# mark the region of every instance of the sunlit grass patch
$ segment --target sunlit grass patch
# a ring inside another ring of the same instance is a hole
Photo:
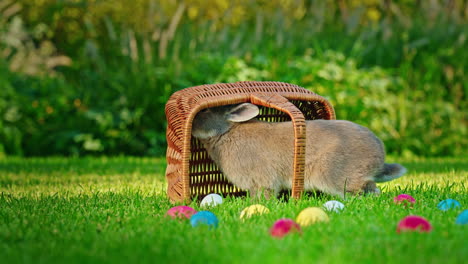
[[[327,195],[316,195],[304,196],[298,200],[255,200],[248,197],[240,198],[226,197],[221,205],[210,208],[201,208],[196,200],[188,204],[197,210],[211,210],[219,220],[219,227],[214,230],[203,228],[192,228],[188,221],[171,220],[164,214],[174,205],[168,199],[165,192],[166,185],[164,177],[165,162],[162,158],[89,158],[79,159],[57,158],[33,159],[9,158],[0,160],[0,259],[5,263],[212,263],[312,263],[462,263],[468,256],[466,241],[468,227],[455,224],[455,218],[468,204],[467,180],[468,164],[461,158],[398,160],[408,168],[408,175],[391,182],[379,185],[383,190],[382,195],[348,196],[344,199]],[[271,238],[269,230],[275,221],[281,218],[295,219],[301,210],[308,207],[320,207],[327,201],[332,199],[341,201],[346,207],[341,213],[329,212],[330,223],[320,223],[304,228],[302,234],[292,234],[280,239]],[[407,215],[421,215],[433,225],[432,233],[396,233],[396,224]],[[239,217],[242,209],[258,202],[270,209],[270,213],[242,221]],[[417,200],[413,208],[395,205],[392,198],[401,193],[410,194]],[[446,211],[437,210],[437,203],[446,198],[456,199],[462,204],[462,208]]]

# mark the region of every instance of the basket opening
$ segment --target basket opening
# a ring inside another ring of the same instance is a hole
[[[208,194],[213,193],[217,193],[226,196],[245,196],[247,192],[238,188],[228,181],[219,168],[210,158],[200,141],[192,136],[191,139],[191,154],[189,162],[189,174],[191,190],[191,196],[201,199]],[[323,110],[325,106],[320,102],[312,101],[305,101],[293,100],[292,103],[303,112],[304,116],[307,120],[322,119],[326,119],[327,112]],[[259,106],[260,112],[256,119],[268,122],[279,122],[292,121],[288,114],[273,108],[263,106]]]

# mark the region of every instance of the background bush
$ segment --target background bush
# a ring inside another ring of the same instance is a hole
[[[129,6],[126,0],[103,1],[91,0],[48,1],[36,0],[1,0],[0,5],[0,152],[7,155],[85,155],[90,154],[165,155],[165,125],[164,104],[174,91],[191,86],[209,83],[248,80],[272,80],[293,83],[307,88],[329,99],[334,105],[339,119],[348,119],[369,127],[386,143],[387,151],[393,154],[434,156],[463,154],[468,146],[467,118],[467,79],[464,74],[468,64],[467,39],[467,1],[385,1],[381,0],[353,1],[306,1],[196,0],[174,1],[136,0]]]

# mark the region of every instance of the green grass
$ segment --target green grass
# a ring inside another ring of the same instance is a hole
[[[218,229],[192,228],[188,222],[168,220],[164,213],[172,206],[165,193],[165,159],[141,158],[85,158],[81,159],[51,158],[37,159],[8,158],[0,160],[0,263],[239,263],[461,263],[468,258],[468,226],[455,225],[455,218],[468,204],[467,186],[468,172],[468,161],[461,158],[420,159],[406,160],[402,162],[410,171],[405,177],[383,185],[382,196],[350,197],[343,201],[346,207],[342,214],[330,213],[330,222],[304,228],[302,236],[296,234],[280,239],[270,238],[268,231],[274,221],[280,218],[294,218],[304,208],[311,206],[321,206],[326,200],[337,199],[329,196],[305,197],[298,201],[259,201],[271,210],[270,214],[253,218],[243,222],[238,219],[242,209],[256,202],[247,199],[228,199],[221,205],[210,210],[218,216],[220,223]],[[408,215],[420,215],[428,219],[435,229],[430,233],[408,233],[398,234],[394,231],[399,220]],[[411,209],[392,204],[393,197],[401,193],[407,193],[416,198],[417,204]],[[451,197],[461,202],[463,208],[444,212],[436,208],[438,201]],[[191,203],[197,210],[201,210],[196,203]]]

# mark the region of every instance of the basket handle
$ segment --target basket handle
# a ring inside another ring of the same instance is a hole
[[[305,157],[306,135],[306,127],[304,115],[298,108],[287,99],[282,96],[277,94],[257,93],[250,94],[251,103],[268,107],[273,108],[286,113],[290,116],[293,124],[295,138],[294,143],[293,180],[291,197],[298,199],[304,190],[304,177]]]

